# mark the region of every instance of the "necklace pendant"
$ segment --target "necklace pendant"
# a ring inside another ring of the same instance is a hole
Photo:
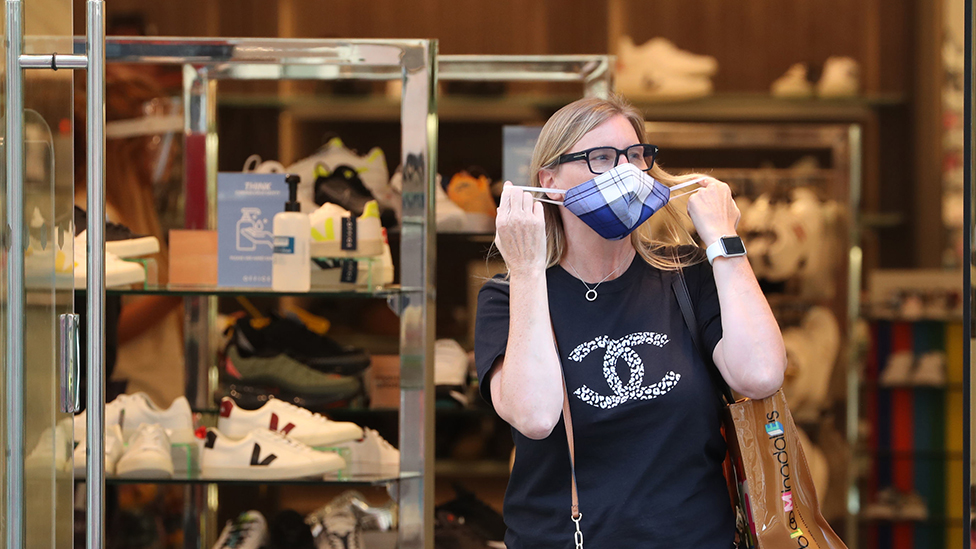
[[[596,300],[598,296],[596,289],[590,289],[586,292],[585,297],[587,301],[592,302]]]

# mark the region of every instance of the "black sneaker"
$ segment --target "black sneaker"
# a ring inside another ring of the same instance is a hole
[[[489,549],[488,541],[462,517],[438,508],[435,512],[434,538],[434,544],[437,549]]]
[[[287,509],[277,514],[271,524],[270,533],[271,542],[268,549],[317,549],[310,526],[305,522],[304,517],[294,510]]]
[[[375,199],[364,183],[355,169],[347,165],[340,165],[330,172],[320,163],[315,169],[316,178],[313,185],[314,200],[317,205],[321,206],[327,203],[336,204],[349,211],[353,216],[358,217],[362,215],[367,202]],[[391,228],[397,226],[398,222],[394,211],[383,208],[381,212],[381,224],[386,228]]]
[[[148,256],[159,252],[160,248],[158,239],[152,236],[133,233],[127,226],[110,222],[106,222],[105,229],[106,251],[122,258],[130,258]],[[87,224],[87,211],[75,205],[74,212],[75,237],[86,230]]]
[[[480,500],[472,493],[457,484],[453,485],[457,498],[436,507],[435,511],[440,516],[443,511],[457,518],[479,536],[488,541],[503,541],[505,536],[506,528],[502,515],[486,503]]]
[[[314,369],[327,374],[355,375],[361,372],[370,365],[370,357],[364,350],[342,345],[330,338],[311,331],[303,323],[273,315],[266,320],[254,321],[248,318],[239,319],[234,327],[231,342],[237,349],[242,358],[260,357],[269,358],[284,354]]]

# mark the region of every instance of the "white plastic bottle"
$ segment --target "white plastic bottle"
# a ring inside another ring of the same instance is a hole
[[[289,292],[306,292],[310,290],[310,277],[311,269],[309,243],[310,237],[310,223],[307,214],[301,213],[297,197],[297,189],[300,179],[298,175],[288,174],[285,180],[289,187],[289,200],[285,204],[285,211],[276,214],[273,219],[274,248],[272,266],[272,287],[274,291]]]

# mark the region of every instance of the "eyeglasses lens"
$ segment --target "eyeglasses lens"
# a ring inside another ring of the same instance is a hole
[[[615,167],[618,162],[618,153],[617,149],[609,148],[601,148],[592,150],[588,156],[589,168],[596,173],[603,173]],[[635,145],[627,149],[625,153],[628,162],[634,165],[641,170],[645,170],[653,165],[654,157],[652,148],[641,145]]]

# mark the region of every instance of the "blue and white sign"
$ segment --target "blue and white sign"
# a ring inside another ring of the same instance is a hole
[[[275,246],[273,231],[273,216],[283,210],[289,195],[284,174],[230,173],[219,173],[217,194],[218,224],[218,286],[225,287],[270,288],[272,284],[272,258]]]
[[[503,181],[512,181],[515,186],[529,186],[529,170],[533,151],[542,129],[542,126],[503,126]]]

